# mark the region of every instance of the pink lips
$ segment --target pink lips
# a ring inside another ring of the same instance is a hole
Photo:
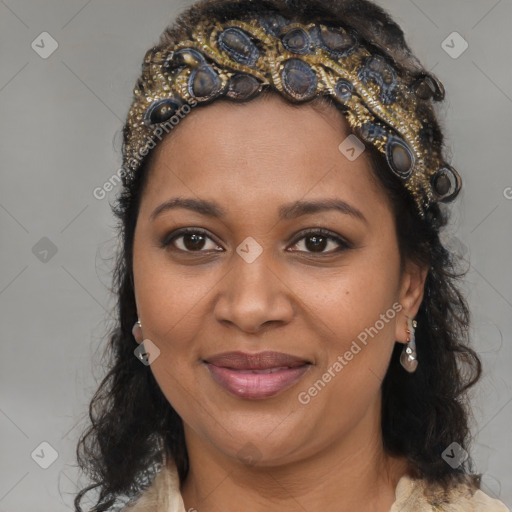
[[[224,388],[239,397],[255,399],[272,396],[290,387],[301,378],[310,366],[310,361],[287,354],[276,352],[266,351],[255,354],[239,352],[229,352],[210,357],[204,361],[213,379]]]

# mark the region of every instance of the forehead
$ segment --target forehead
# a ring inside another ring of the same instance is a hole
[[[192,110],[155,148],[149,169],[148,183],[144,195],[149,195],[152,202],[166,199],[170,195],[199,196],[203,198],[224,197],[234,206],[247,201],[283,202],[303,198],[338,197],[354,203],[365,212],[386,208],[384,192],[372,175],[369,158],[364,152],[354,160],[349,160],[338,148],[351,133],[344,115],[333,106],[315,102],[293,105],[276,95],[263,95],[244,104],[221,100]]]

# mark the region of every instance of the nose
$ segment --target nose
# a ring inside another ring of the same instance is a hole
[[[273,324],[284,325],[291,321],[295,313],[294,303],[295,299],[290,283],[286,283],[283,276],[279,272],[278,266],[268,248],[255,260],[249,263],[236,253],[233,256],[232,266],[220,284],[219,296],[215,304],[215,316],[219,322],[231,324],[248,333],[257,333]]]

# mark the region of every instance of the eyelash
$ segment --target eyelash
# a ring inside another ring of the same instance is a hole
[[[352,248],[351,244],[327,230],[322,228],[317,228],[301,232],[298,234],[299,238],[295,238],[292,247],[305,238],[315,235],[320,235],[330,241],[334,241],[341,246],[337,249],[325,252],[320,252],[316,253],[312,251],[297,251],[295,252],[317,255],[331,255]],[[166,235],[161,243],[161,247],[164,248],[169,247],[177,239],[187,234],[197,234],[202,235],[216,243],[208,234],[206,231],[200,228],[183,228],[171,234],[173,236]],[[210,252],[205,250],[191,251],[172,247],[173,250],[179,251],[185,253],[197,253]],[[214,252],[222,252],[218,251],[214,250]]]

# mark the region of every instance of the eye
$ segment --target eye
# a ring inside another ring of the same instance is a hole
[[[327,230],[320,228],[303,232],[301,238],[297,239],[293,246],[300,246],[300,242],[305,241],[303,245],[306,249],[306,251],[301,250],[298,252],[306,252],[322,254],[330,254],[339,252],[352,247],[349,243]],[[338,249],[328,251],[324,251],[325,248],[329,246],[329,243],[335,247],[338,246]]]
[[[161,243],[162,248],[170,246],[174,249],[184,252],[196,252],[223,251],[223,249],[208,235],[206,231],[199,228],[183,228],[166,236]],[[339,252],[343,250],[351,248],[350,244],[338,236],[329,231],[322,228],[318,228],[301,233],[301,238],[297,238],[292,247],[300,246],[304,239],[304,246],[306,250],[298,250],[298,252],[305,252],[323,254],[329,254]],[[329,244],[334,245],[334,250],[325,251]],[[212,242],[210,248],[207,247],[208,241]]]
[[[208,236],[204,230],[197,228],[183,228],[172,234],[172,236],[167,236],[162,240],[161,245],[163,247],[172,246],[176,249],[185,252],[205,252],[208,250],[219,250],[218,245],[210,236]],[[204,250],[208,240],[212,242],[212,246],[208,249],[208,247]],[[179,241],[179,244],[174,242]]]

